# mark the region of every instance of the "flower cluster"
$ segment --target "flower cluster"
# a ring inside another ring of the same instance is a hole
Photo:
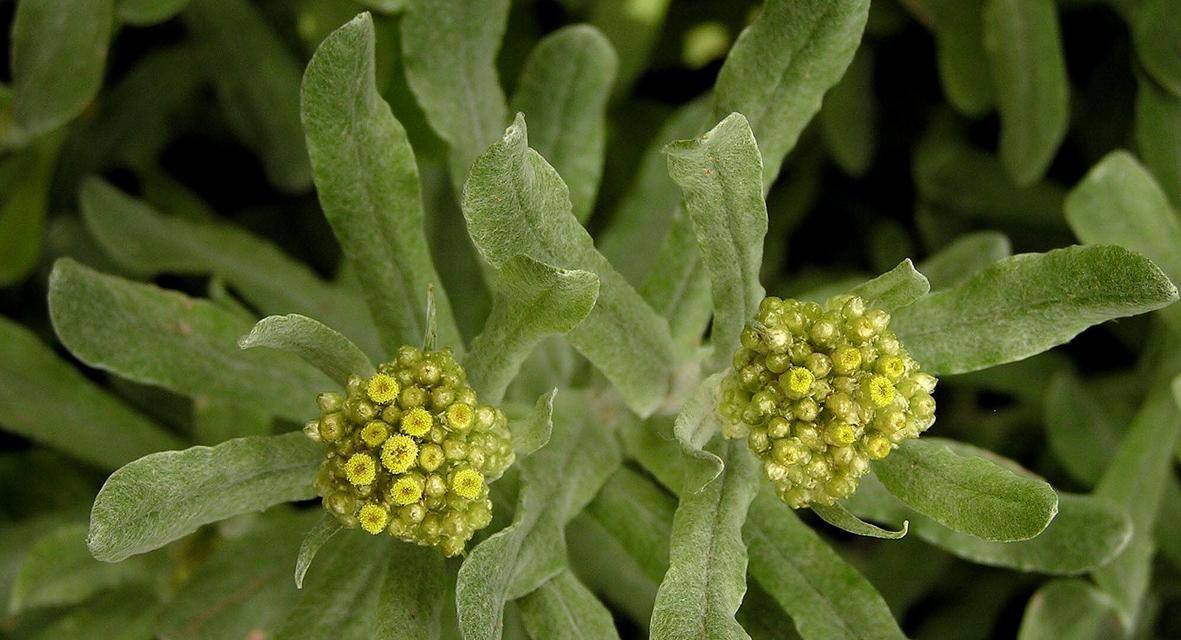
[[[461,553],[474,532],[488,525],[493,514],[486,483],[500,475],[514,460],[506,417],[498,408],[477,404],[476,395],[449,349],[429,351],[402,346],[393,362],[382,364],[375,375],[367,379],[352,375],[347,384],[347,397],[327,392],[317,398],[322,415],[305,426],[306,435],[328,445],[327,456],[314,483],[326,509],[349,528],[357,526],[374,535],[387,531],[391,535],[416,544],[439,546],[447,557]]]
[[[935,403],[931,395],[937,379],[922,372],[889,328],[889,314],[879,309],[868,309],[862,299],[848,294],[831,297],[825,305],[768,297],[762,301],[754,323],[743,331],[732,369],[722,381],[719,409],[726,422],[726,437],[746,436],[750,449],[761,459],[766,476],[774,483],[781,499],[795,509],[812,504],[830,505],[852,494],[872,461],[883,458],[903,440],[917,437],[934,423]]]

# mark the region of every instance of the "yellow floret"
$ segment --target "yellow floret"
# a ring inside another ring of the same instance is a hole
[[[787,392],[798,395],[806,394],[810,390],[815,378],[811,371],[802,367],[793,367],[779,379]]]
[[[367,504],[361,507],[357,517],[362,528],[369,533],[375,535],[380,534],[385,528],[388,521],[389,514],[385,508],[376,504]]]
[[[417,407],[407,412],[402,416],[401,423],[401,430],[405,433],[412,436],[419,437],[425,436],[430,430],[433,425],[433,419],[430,413],[420,407]]]
[[[456,472],[452,479],[452,491],[457,495],[469,500],[474,499],[480,495],[484,485],[484,480],[483,475],[473,469],[465,468]]]
[[[879,359],[876,364],[877,371],[887,377],[891,382],[895,382],[901,378],[905,373],[905,364],[903,360],[896,356],[886,356]]]
[[[371,484],[376,476],[376,465],[373,458],[367,454],[359,453],[351,456],[346,463],[346,475],[348,480],[351,484],[360,486]]]
[[[391,498],[396,504],[403,505],[407,505],[415,503],[422,497],[423,491],[423,484],[418,480],[411,476],[405,476],[395,482],[390,491]]]
[[[397,434],[388,438],[382,447],[381,456],[382,463],[385,468],[395,473],[403,473],[413,465],[418,455],[418,447],[414,440],[406,435]]]
[[[862,357],[861,353],[858,349],[850,347],[838,349],[833,353],[833,368],[840,373],[847,374],[856,371],[861,365],[862,361]]]
[[[869,384],[869,396],[872,402],[879,407],[884,407],[892,403],[895,397],[896,391],[893,384],[884,376],[877,375],[870,379]]]
[[[864,448],[868,457],[874,460],[879,460],[887,456],[890,452],[892,448],[891,442],[884,436],[875,434],[867,439],[864,444]]]
[[[463,403],[456,403],[447,408],[446,415],[449,426],[456,431],[465,431],[471,427],[474,419],[474,412],[471,406]]]
[[[378,404],[388,404],[394,400],[398,395],[400,391],[400,386],[394,377],[389,375],[379,373],[372,377],[369,382],[367,388],[367,394],[371,401]]]
[[[386,440],[389,435],[389,430],[386,424],[380,421],[371,421],[361,430],[361,439],[368,447],[376,447],[382,444]]]

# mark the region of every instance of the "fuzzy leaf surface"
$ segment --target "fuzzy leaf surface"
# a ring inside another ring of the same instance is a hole
[[[239,339],[238,346],[243,349],[266,347],[294,354],[343,386],[347,384],[350,375],[371,376],[375,369],[366,355],[354,344],[338,332],[313,319],[296,314],[283,316],[270,316],[259,321],[249,333]]]

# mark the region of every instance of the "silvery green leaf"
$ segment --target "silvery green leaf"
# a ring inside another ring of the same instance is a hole
[[[517,601],[523,625],[532,637],[559,640],[590,638],[608,640],[619,638],[611,613],[571,571],[565,570],[546,582],[541,587]]]
[[[918,269],[928,280],[932,291],[937,291],[958,285],[975,273],[994,263],[1012,256],[1012,248],[1009,239],[999,232],[981,231],[962,235],[920,263]]]
[[[868,307],[882,309],[891,312],[914,302],[929,292],[930,286],[925,276],[916,270],[910,259],[905,259],[893,269],[850,290],[848,293],[862,297]]]
[[[1109,596],[1085,581],[1077,579],[1058,579],[1045,584],[1033,595],[1025,610],[1017,640],[1057,640],[1063,638],[1082,640],[1102,640],[1124,636],[1126,631],[1119,618],[1116,605]]]
[[[312,529],[307,532],[300,544],[294,572],[294,580],[297,589],[302,589],[304,578],[316,555],[323,546],[344,527],[332,513],[324,513]]]
[[[909,521],[903,520],[900,530],[896,531],[887,530],[862,520],[852,513],[843,504],[837,503],[830,506],[815,504],[811,505],[811,509],[816,515],[829,524],[850,533],[867,537],[887,539],[899,539],[906,536],[909,529]]]
[[[270,316],[259,321],[249,333],[239,339],[238,346],[243,349],[266,347],[295,354],[344,387],[351,375],[366,377],[373,374],[374,368],[365,354],[343,335],[313,319],[296,314],[283,316]]]
[[[673,432],[685,457],[684,490],[690,493],[696,493],[712,482],[723,472],[724,464],[720,457],[705,446],[722,432],[722,424],[718,409],[719,385],[725,372],[719,372],[702,381],[688,399],[674,423]]]

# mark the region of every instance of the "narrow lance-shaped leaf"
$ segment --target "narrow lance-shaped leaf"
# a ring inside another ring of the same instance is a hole
[[[271,28],[257,8],[247,0],[191,0],[185,11],[185,20],[203,51],[202,61],[216,87],[231,124],[246,143],[260,155],[268,178],[275,186],[290,192],[303,192],[311,183],[311,174],[300,128],[298,101],[300,78],[299,63]]]
[[[345,640],[360,640],[380,638],[384,640],[406,637],[399,629],[379,627],[377,623],[382,586],[388,575],[397,569],[390,563],[394,546],[404,543],[393,542],[384,536],[374,537],[359,531],[350,531],[333,539],[321,553],[321,560],[309,574],[293,610],[275,635],[276,640],[311,640],[330,637]]]
[[[0,288],[19,282],[29,275],[41,257],[44,241],[45,219],[48,212],[49,198],[62,140],[60,133],[47,137],[5,160],[12,172],[4,184],[3,204],[0,208]]]
[[[743,113],[749,121],[762,152],[764,185],[770,185],[778,175],[784,157],[794,146],[801,132],[820,107],[824,93],[839,80],[852,60],[866,23],[869,7],[869,0],[770,0],[763,8],[759,16],[736,40],[719,74],[715,89],[715,117],[719,119],[732,112]]]
[[[394,544],[388,563],[390,567],[381,586],[373,628],[370,632],[384,640],[397,640],[403,638],[417,638],[425,640],[436,640],[439,636],[441,618],[445,599],[452,596],[444,559],[437,549],[399,542]]]
[[[200,222],[177,216],[162,216],[145,202],[131,197],[97,178],[84,181],[80,196],[80,206],[87,228],[111,258],[120,265],[143,275],[170,274],[182,275],[211,273],[223,278],[245,300],[264,314],[299,313],[316,319],[342,332],[371,355],[380,355],[381,349],[374,325],[361,298],[321,279],[306,265],[285,254],[271,242],[227,223]]]
[[[675,420],[672,432],[680,444],[682,453],[685,457],[684,490],[690,493],[696,493],[713,481],[723,472],[724,464],[720,457],[705,446],[721,433],[723,428],[718,409],[719,386],[725,372],[719,372],[707,378],[698,385]]]
[[[565,570],[528,595],[517,601],[523,624],[531,637],[558,640],[573,640],[585,638],[608,640],[619,638],[611,613],[569,570]]]
[[[1044,395],[1044,417],[1047,445],[1067,473],[1087,486],[1091,486],[1099,481],[1119,447],[1120,425],[1116,424],[1099,398],[1069,371],[1061,371],[1053,377]]]
[[[1101,640],[1125,636],[1126,632],[1120,621],[1115,604],[1109,596],[1083,580],[1067,580],[1063,579],[1050,582],[1042,586],[1033,596],[1026,607],[1017,638],[1021,640],[1057,640],[1063,638],[1079,640]]]
[[[1181,412],[1168,382],[1159,382],[1152,388],[1125,435],[1114,458],[1095,490],[1096,495],[1104,497],[1123,505],[1131,517],[1135,532],[1128,546],[1111,562],[1092,573],[1096,583],[1114,599],[1125,622],[1129,623],[1135,620],[1149,585],[1155,545],[1153,533],[1165,485],[1170,475],[1181,428]]]
[[[410,0],[400,25],[407,81],[431,126],[450,148],[449,162],[453,186],[460,191],[474,160],[501,134],[508,117],[505,96],[500,86],[495,61],[506,27],[510,0]]]
[[[891,531],[863,521],[847,509],[844,505],[838,503],[830,506],[815,504],[811,506],[811,510],[824,521],[831,525],[850,533],[867,537],[887,539],[899,539],[905,536],[909,529],[909,521],[903,520],[900,531]]]
[[[313,484],[314,475],[323,459],[322,449],[301,433],[295,432],[279,436],[255,437],[232,440],[215,447],[198,447],[149,455],[118,470],[107,480],[95,500],[87,543],[95,559],[116,563],[130,556],[155,549],[195,531],[200,526],[236,515],[264,509],[278,503],[311,498],[315,495]]]
[[[891,325],[916,360],[934,375],[968,372],[1026,358],[1066,342],[1091,325],[1157,309],[1177,300],[1177,291],[1156,265],[1142,256],[1117,246],[1100,245],[1059,249],[1043,254],[1021,254],[996,263],[954,288],[931,294],[895,313]]]
[[[368,376],[374,372],[373,365],[361,350],[341,334],[317,321],[297,314],[283,316],[270,316],[258,322],[248,334],[238,340],[239,348],[248,349],[259,347],[267,347],[295,354],[343,386],[351,375]]]
[[[65,346],[85,364],[112,372],[136,382],[158,386],[192,397],[205,396],[302,422],[315,410],[314,397],[334,384],[330,379],[292,355],[278,352],[244,351],[237,348],[236,340],[250,330],[250,322],[207,301],[193,299],[178,293],[97,273],[65,257],[56,263],[49,282],[49,308],[54,327]]]
[[[9,431],[109,470],[153,452],[183,446],[180,440],[86,378],[74,367],[62,360],[23,326],[0,317],[0,428]]]
[[[1134,132],[1138,154],[1159,181],[1175,207],[1181,207],[1181,96],[1171,95],[1146,77],[1138,77],[1135,109]]]
[[[539,397],[536,402],[533,409],[524,420],[510,420],[510,428],[513,438],[513,447],[518,460],[522,460],[543,447],[548,443],[552,433],[554,401],[559,391],[555,388],[550,392]]]
[[[759,281],[763,243],[767,228],[767,210],[762,195],[762,164],[755,138],[745,117],[736,113],[728,116],[712,129],[697,139],[674,142],[665,148],[670,175],[683,191],[685,208],[694,225],[702,260],[710,277],[714,309],[711,341],[714,352],[712,368],[724,368],[737,346],[742,328],[756,313],[765,291]]]
[[[531,352],[545,336],[569,332],[591,312],[598,297],[600,281],[595,274],[587,271],[562,269],[538,262],[526,256],[518,256],[501,265],[498,274],[492,311],[481,333],[472,343],[472,350],[465,362],[469,382],[486,402],[497,404]]]
[[[712,301],[710,281],[698,250],[694,228],[685,211],[677,209],[668,225],[668,232],[656,255],[655,263],[639,290],[644,299],[658,313],[667,319],[672,337],[677,344],[692,348],[698,345],[711,317]]]
[[[883,309],[890,312],[910,304],[927,294],[930,289],[929,283],[924,275],[916,270],[910,259],[906,259],[893,269],[850,290],[849,293],[861,297],[869,307]]]
[[[0,131],[0,148],[18,146],[71,120],[81,112],[97,93],[101,85],[114,15],[114,0],[27,0],[18,4],[12,24],[11,45],[12,91],[10,125]]]
[[[952,530],[909,508],[886,490],[874,475],[863,478],[856,493],[846,503],[849,509],[863,517],[897,525],[910,520],[912,534],[967,561],[1022,571],[1058,575],[1076,575],[1103,565],[1117,555],[1127,544],[1132,532],[1132,524],[1126,512],[1114,502],[1093,496],[1064,493],[1059,493],[1059,512],[1044,531],[1031,539],[1015,542],[995,542]]]
[[[936,291],[958,285],[977,272],[990,265],[1012,255],[1011,243],[1007,237],[999,232],[983,231],[966,234],[959,237],[919,264],[918,269],[928,279],[931,290]]]
[[[883,484],[903,502],[951,529],[993,541],[1014,541],[1032,538],[1044,530],[1058,512],[1058,496],[1050,485],[1039,479],[1015,473],[988,459],[980,457],[950,441],[932,437],[907,441],[889,456],[874,463],[874,469]]]
[[[532,127],[531,146],[555,168],[569,186],[574,215],[584,223],[592,212],[602,171],[605,141],[605,110],[615,77],[617,58],[608,40],[596,29],[588,25],[575,25],[560,29],[542,39],[531,52],[521,73],[512,102],[513,111],[524,113]]]
[[[1020,185],[1030,185],[1042,177],[1056,153],[1069,124],[1069,89],[1058,25],[1057,7],[1053,0],[987,0],[984,10],[984,41],[1001,119],[1000,156],[1010,176]]]
[[[452,315],[451,306],[432,263],[423,229],[422,201],[417,165],[405,132],[375,88],[374,35],[372,18],[366,12],[330,34],[321,44],[307,67],[302,88],[302,114],[307,144],[321,206],[360,282],[388,353],[394,353],[400,345],[417,343],[425,333],[426,319],[422,301],[429,284],[435,287],[440,343],[460,352],[463,346]]]
[[[319,550],[341,530],[343,526],[335,515],[328,513],[324,513],[316,524],[305,536],[300,545],[294,572],[294,580],[297,589],[302,589],[305,576]]]
[[[820,131],[830,154],[843,171],[852,176],[863,176],[873,159],[876,140],[876,100],[873,88],[874,52],[872,48],[860,47],[842,78],[825,97],[819,116]]]
[[[717,479],[696,493],[687,484],[673,521],[669,568],[658,591],[651,624],[652,637],[718,639],[750,638],[734,618],[746,589],[747,553],[742,531],[750,504],[758,490],[759,466],[741,439],[727,440],[718,435],[713,450],[725,460],[725,469]]]
[[[944,0],[925,4],[933,14],[938,68],[942,87],[949,103],[960,112],[970,117],[981,117],[992,107],[995,99],[991,79],[986,69],[982,69],[980,62],[986,57],[983,41],[982,11],[985,0]]]
[[[675,353],[666,324],[596,250],[592,238],[573,216],[566,186],[554,170],[529,146],[524,118],[520,116],[507,130],[504,137],[478,159],[465,186],[462,201],[472,239],[485,258],[499,268],[519,253],[558,267],[591,271],[600,278],[599,300],[586,319],[568,334],[568,340],[615,384],[633,410],[645,416],[656,409],[666,396]]]
[[[1167,196],[1146,169],[1129,152],[1115,151],[1104,157],[1069,194],[1065,202],[1066,218],[1077,237],[1086,244],[1109,243],[1140,252],[1160,266],[1173,282],[1181,282],[1181,219],[1169,203]]]

